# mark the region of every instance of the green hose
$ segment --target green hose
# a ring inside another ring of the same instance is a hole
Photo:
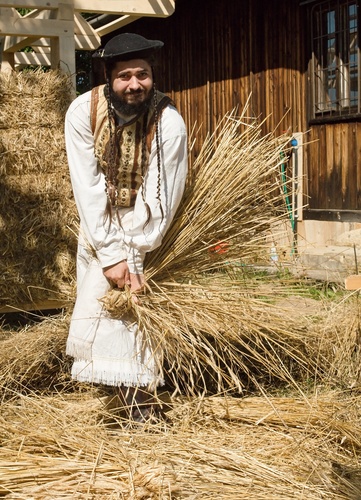
[[[294,236],[295,228],[295,220],[293,216],[292,204],[290,200],[290,196],[289,195],[287,186],[286,167],[286,163],[284,162],[285,156],[284,152],[282,150],[280,154],[282,159],[281,168],[281,177],[282,187],[285,198],[287,210],[290,218],[292,231]],[[293,237],[292,252],[293,253],[294,251],[295,239]]]

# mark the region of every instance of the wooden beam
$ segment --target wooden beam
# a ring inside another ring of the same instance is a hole
[[[112,32],[133,22],[142,17],[140,16],[132,16],[127,15],[120,17],[113,21],[101,27],[96,29],[96,31],[100,37]]]
[[[167,17],[174,13],[175,7],[175,0],[91,0],[74,0],[74,10],[81,12],[99,12],[105,14],[128,14],[134,16],[142,16]]]
[[[92,38],[86,35],[80,35],[74,34],[75,42],[75,49],[78,50],[95,50],[100,46],[100,42],[95,43],[92,39]]]
[[[6,53],[17,52],[22,50],[23,48],[31,46],[40,38],[36,37],[23,37],[7,36],[5,40],[4,48],[4,52]]]
[[[15,64],[17,68],[26,66],[30,65],[39,66],[51,66],[50,54],[47,54],[35,52],[19,52],[15,54]]]
[[[135,16],[144,16],[167,17],[174,13],[175,7],[175,0],[74,0],[74,10],[80,12],[111,14],[127,14]],[[58,8],[59,0],[0,0],[0,7],[28,8],[31,9],[46,9],[55,10]]]
[[[74,24],[73,20],[45,19],[31,19],[23,18],[17,19],[13,16],[4,16],[2,15],[0,19],[0,35],[8,35],[40,37],[46,37],[53,38],[66,35],[73,35]]]
[[[36,9],[58,9],[58,0],[0,0],[0,7],[13,7],[17,9],[19,8]]]
[[[71,23],[72,29],[63,33],[57,37],[49,37],[51,41],[51,68],[55,69],[58,68],[72,76],[73,84],[75,94],[76,82],[75,46],[74,31],[74,8],[71,0],[63,0],[63,2],[59,3],[59,7],[57,11],[57,19],[52,22],[61,22]]]
[[[36,47],[35,50],[41,52],[42,48],[43,49],[46,51],[48,50],[50,46],[50,42],[49,38],[39,38],[31,45],[34,47]]]
[[[14,61],[14,53],[2,53],[0,59],[0,69],[1,73],[9,72],[13,71],[15,62]]]
[[[74,24],[75,46],[76,50],[95,50],[100,46],[101,42],[100,36],[79,13],[75,13],[74,18]],[[29,46],[33,47],[38,45],[38,40],[45,40],[45,38],[33,37],[23,37],[7,36],[4,48],[4,52],[17,52],[24,48]],[[50,11],[34,11],[30,13],[32,19],[49,19],[50,16],[54,20],[54,18],[50,15]],[[50,46],[49,40],[46,45]],[[44,41],[41,45],[45,45]]]
[[[5,42],[4,48],[4,52],[15,52],[20,51],[24,48],[32,45],[35,41],[39,39],[39,37],[27,37],[7,36]],[[16,18],[43,18],[46,11],[42,11],[34,10],[30,12],[23,16],[22,16],[14,9],[8,9],[8,13]],[[2,12],[2,16],[4,15]]]
[[[36,53],[42,54],[46,54],[46,55],[50,54],[51,50],[50,45],[51,45],[50,40],[49,38],[40,38],[31,44],[31,46]]]
[[[15,59],[14,55],[27,46],[38,46],[49,47],[50,53],[50,63],[52,68],[59,67],[73,76],[75,89],[75,50],[95,50],[101,45],[101,36],[111,32],[142,17],[166,17],[174,13],[175,7],[175,0],[0,0],[0,36],[6,40],[0,55],[1,71],[15,65]],[[118,19],[96,30],[81,16],[83,12],[120,15]],[[32,64],[41,65],[48,65],[49,60],[46,56],[30,52],[17,57],[16,64],[20,65]],[[15,10],[21,8],[33,9],[23,17]]]
[[[18,37],[5,37],[10,40],[10,43],[6,42],[6,46],[4,49],[4,53],[15,53],[20,52],[23,48],[27,47],[31,47],[37,52],[41,52],[37,48],[39,47],[48,48],[50,52],[50,40],[47,38],[38,38],[28,37],[24,38]],[[100,46],[100,42],[86,35],[74,34],[75,44],[75,50],[96,50]],[[12,44],[11,39],[15,39]]]
[[[101,42],[101,37],[79,13],[75,13],[74,18],[74,25],[75,45],[76,50],[96,50],[100,46]]]

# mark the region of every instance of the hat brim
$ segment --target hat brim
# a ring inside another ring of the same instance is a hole
[[[158,40],[154,40],[149,44],[143,48],[127,50],[123,50],[122,52],[104,54],[104,50],[99,50],[93,54],[93,58],[101,59],[106,62],[114,60],[124,61],[134,59],[146,59],[150,57],[161,48],[163,47],[164,43]]]

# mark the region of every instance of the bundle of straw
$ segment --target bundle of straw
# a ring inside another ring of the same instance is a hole
[[[109,313],[120,317],[126,307],[131,307],[142,329],[157,348],[161,348],[165,355],[168,375],[180,390],[204,390],[211,387],[219,391],[229,388],[241,391],[243,375],[247,381],[254,374],[291,381],[294,376],[291,365],[293,359],[301,370],[309,368],[303,349],[304,332],[274,306],[253,296],[252,287],[247,277],[247,265],[269,261],[270,233],[288,218],[278,173],[290,138],[262,134],[262,123],[247,117],[247,106],[239,118],[232,112],[222,120],[213,135],[206,140],[192,168],[182,205],[171,227],[166,234],[161,247],[149,255],[146,261],[147,294],[137,306],[126,293],[114,289],[101,299]]]
[[[233,112],[223,118],[213,134],[206,139],[192,167],[182,205],[173,224],[165,236],[162,246],[150,255],[146,263],[147,279],[184,281],[184,275],[188,279],[195,275],[234,263],[238,265],[259,261],[268,262],[269,254],[270,232],[275,224],[287,218],[279,173],[284,154],[288,147],[289,136],[275,137],[271,134],[263,135],[262,130],[263,123],[247,116],[247,104],[240,118]],[[217,243],[226,243],[225,253],[217,253]]]
[[[74,257],[76,249],[76,238],[68,228],[77,217],[68,171],[64,139],[64,115],[71,101],[71,78],[58,71],[38,71],[0,73],[0,151],[1,159],[0,172],[1,176],[0,187],[1,206],[0,219],[0,281],[1,291],[0,306],[22,307],[34,303],[33,309],[41,309],[41,304],[51,300],[65,302],[72,298],[75,274]]]

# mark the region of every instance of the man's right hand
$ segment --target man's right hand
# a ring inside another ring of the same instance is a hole
[[[106,278],[110,281],[114,283],[118,288],[122,288],[126,285],[130,286],[131,284],[130,276],[127,261],[123,260],[114,265],[103,268],[103,273]]]

